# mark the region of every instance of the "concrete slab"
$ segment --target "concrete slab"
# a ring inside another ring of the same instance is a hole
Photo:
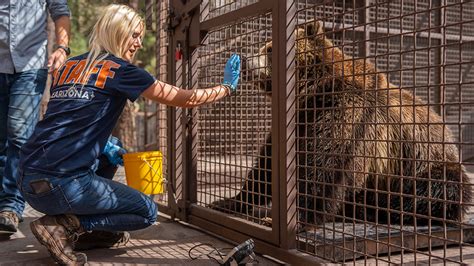
[[[211,253],[214,249],[209,246],[203,246],[196,249],[192,252],[193,257],[201,256],[193,261],[189,256],[188,251],[196,245],[207,243],[218,249],[226,249],[221,252],[225,254],[235,246],[187,225],[170,219],[166,215],[160,214],[157,224],[145,229],[131,232],[131,239],[127,246],[123,248],[97,249],[85,252],[88,258],[88,265],[219,265],[205,254]],[[24,220],[19,226],[19,231],[14,235],[7,237],[0,235],[0,265],[55,265],[48,252],[33,236],[29,227],[29,223],[44,214],[36,211],[27,205],[24,214]],[[273,261],[258,256],[259,265],[281,265]],[[123,167],[117,172],[117,181],[125,182]],[[218,259],[218,255],[214,252],[211,256]]]
[[[229,249],[234,246],[222,241],[203,232],[187,226],[181,223],[173,221],[161,215],[157,224],[143,230],[131,232],[131,240],[125,248],[98,249],[84,252],[87,254],[89,265],[218,265],[213,260],[205,255],[213,251],[212,247],[204,246],[196,249],[191,255],[196,256],[202,255],[199,259],[192,260],[188,253],[191,248],[196,245],[206,243],[220,249],[225,248]],[[29,228],[29,222],[42,215],[28,207],[25,213],[25,219],[20,225],[19,231],[15,234],[8,238],[4,237],[0,237],[0,265],[54,265],[54,262],[45,248],[39,244],[32,234]],[[279,264],[259,256],[258,259],[260,265],[279,265]],[[219,258],[216,253],[211,255],[215,258]],[[228,252],[227,249],[222,252]]]

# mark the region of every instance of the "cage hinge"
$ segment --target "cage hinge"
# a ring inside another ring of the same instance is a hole
[[[181,16],[176,14],[176,11],[172,8],[170,8],[168,18],[168,25],[167,30],[168,32],[172,32],[181,22]]]
[[[177,211],[176,216],[180,219],[185,221],[186,219],[187,221],[187,216],[189,213],[191,202],[188,200],[178,199],[177,204]]]
[[[200,5],[203,0],[171,0],[170,5],[170,9],[168,21],[168,31],[175,36],[176,39],[183,41],[190,47],[194,48],[199,46],[201,39],[200,30],[199,32],[200,23],[199,19],[200,15]]]

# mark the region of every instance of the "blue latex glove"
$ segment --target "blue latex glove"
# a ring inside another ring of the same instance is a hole
[[[223,85],[226,85],[230,87],[231,91],[231,93],[235,93],[237,89],[237,85],[239,80],[240,74],[240,70],[241,62],[240,58],[237,54],[233,54],[226,63],[224,71],[224,78]]]
[[[121,165],[123,166],[123,160],[122,155],[126,153],[127,153],[127,151],[121,147],[121,142],[116,138],[112,136],[111,136],[107,142],[105,147],[102,153],[106,156],[110,163],[114,165],[114,166]]]

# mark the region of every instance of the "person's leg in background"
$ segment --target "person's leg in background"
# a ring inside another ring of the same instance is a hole
[[[6,163],[7,157],[6,155],[7,151],[7,122],[9,101],[9,97],[10,77],[12,75],[1,73],[0,76],[0,182],[0,187],[3,187],[3,181],[4,171]],[[4,231],[6,222],[5,217],[0,217],[0,231]]]
[[[47,76],[47,69],[41,69],[39,70],[31,70],[13,74],[0,74],[0,85],[0,193],[0,231],[11,234],[16,232],[18,227],[18,222],[22,219],[25,203],[17,186],[19,154],[21,147],[31,135],[38,120],[40,103],[45,87]]]
[[[8,114],[9,96],[8,98],[9,90],[9,79],[7,78],[11,75],[0,73],[0,178],[2,178],[4,174],[4,170],[6,162],[7,138],[7,118]]]

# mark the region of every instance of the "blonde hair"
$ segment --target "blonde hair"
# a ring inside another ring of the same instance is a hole
[[[86,83],[93,69],[96,65],[110,54],[120,58],[122,57],[128,48],[125,45],[137,27],[144,24],[143,18],[132,8],[126,5],[112,4],[105,7],[102,11],[92,30],[89,42],[89,52],[85,66],[78,80]]]

